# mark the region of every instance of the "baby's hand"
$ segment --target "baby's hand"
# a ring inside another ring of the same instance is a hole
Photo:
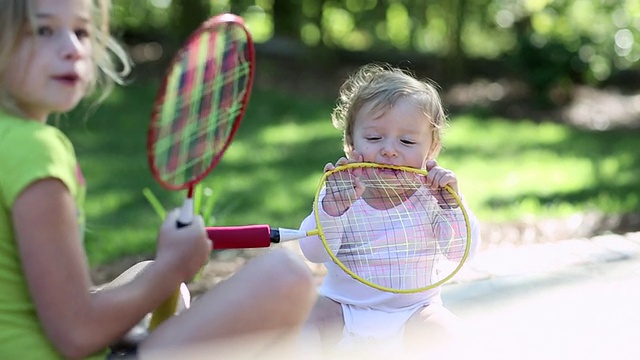
[[[425,178],[425,185],[443,208],[453,208],[458,207],[455,197],[443,188],[448,185],[457,195],[459,194],[458,189],[457,177],[452,171],[439,166],[435,160],[428,160],[426,166],[428,174]]]
[[[359,178],[361,170],[357,169],[345,171],[332,174],[326,179],[326,194],[322,201],[323,210],[328,214],[332,216],[340,216],[350,207],[353,202],[361,196],[365,189],[365,187],[362,183]],[[349,163],[362,162],[363,158],[354,152],[353,159],[341,158],[336,162],[335,166],[331,163],[327,164],[324,169],[325,173],[332,170],[339,166],[345,165]]]
[[[179,275],[181,282],[189,282],[206,263],[212,248],[211,242],[208,238],[205,229],[203,220],[201,216],[195,216],[190,224],[184,227],[178,228],[177,226],[178,210],[174,210],[169,213],[160,229],[158,238],[156,262],[164,264],[174,271]]]

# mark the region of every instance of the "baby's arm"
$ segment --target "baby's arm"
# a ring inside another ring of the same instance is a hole
[[[440,167],[435,160],[430,160],[425,164],[428,174],[424,180],[424,184],[436,200],[439,208],[437,210],[438,216],[432,219],[434,228],[438,237],[439,245],[441,249],[448,249],[446,256],[454,260],[458,259],[464,254],[459,249],[465,249],[461,246],[467,238],[466,229],[463,215],[454,198],[449,192],[443,189],[445,186],[449,186],[460,199],[467,213],[471,235],[471,242],[468,257],[473,256],[477,250],[481,241],[478,221],[474,214],[466,205],[462,196],[458,188],[458,183],[457,176],[450,170]],[[443,224],[449,224],[444,228]]]
[[[480,224],[475,215],[469,207],[463,201],[463,205],[464,205],[467,212],[471,230],[471,243],[469,253],[470,258],[474,256],[477,252],[481,244]]]
[[[344,230],[341,225],[341,219],[346,213],[340,216],[332,216],[328,214],[319,205],[319,211],[318,215],[321,220],[324,236],[333,254],[337,253],[341,245],[342,239],[342,235]],[[298,242],[305,257],[310,261],[316,263],[322,263],[332,260],[318,235],[313,235],[302,239]],[[313,212],[305,218],[301,224],[300,229],[305,232],[317,229],[316,214],[317,213]],[[322,189],[319,198],[320,203],[325,196],[325,189]]]
[[[447,209],[438,208],[437,215],[432,221],[435,232],[438,240],[440,250],[446,250],[445,255],[451,260],[458,260],[463,256],[465,248],[464,246],[467,239],[467,229],[463,213],[461,207],[454,207]],[[481,238],[479,228],[479,222],[473,213],[462,200],[462,205],[466,211],[468,220],[471,240],[468,257],[474,256],[481,242]]]

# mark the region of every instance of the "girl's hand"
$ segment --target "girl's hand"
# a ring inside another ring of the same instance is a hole
[[[347,171],[333,174],[328,177],[326,183],[326,194],[322,201],[323,210],[328,214],[332,216],[341,216],[351,205],[351,204],[363,194],[365,187],[362,183],[359,178],[361,170],[355,169]],[[335,165],[328,163],[323,170],[326,172],[333,170],[337,167],[350,163],[363,162],[363,157],[353,151],[351,155],[350,159],[343,157],[338,160]]]
[[[160,229],[158,238],[156,262],[166,266],[179,277],[180,282],[188,283],[206,263],[212,248],[212,243],[208,238],[205,229],[203,220],[201,216],[194,216],[193,221],[187,226],[180,228],[176,227],[179,210],[175,209],[169,213]]]
[[[457,177],[453,171],[440,167],[435,160],[428,160],[426,164],[426,169],[428,174],[425,178],[425,185],[443,208],[450,208],[457,207],[457,203],[455,199],[444,187],[448,185],[458,195],[459,195]]]

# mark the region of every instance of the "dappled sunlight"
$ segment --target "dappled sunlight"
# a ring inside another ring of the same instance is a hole
[[[613,131],[591,132],[548,121],[539,122],[525,119],[516,121],[470,111],[451,116],[451,126],[444,134],[444,149],[438,160],[441,165],[456,171],[466,200],[488,230],[500,233],[492,236],[500,242],[523,241],[531,238],[544,238],[555,231],[559,237],[570,233],[569,220],[578,213],[598,214],[595,218],[585,215],[581,227],[590,231],[604,231],[615,228],[619,222],[605,222],[609,214],[634,212],[640,201],[637,180],[638,158],[637,137],[633,131]],[[323,99],[293,99],[290,95],[271,90],[255,89],[244,119],[228,151],[204,182],[217,194],[213,215],[218,225],[264,223],[296,228],[310,210],[313,194],[325,164],[343,155],[340,131],[331,126],[330,113],[334,103]],[[85,112],[77,112],[69,119],[61,118],[62,128],[74,142],[89,188],[87,203],[88,224],[97,229],[88,239],[91,260],[117,257],[116,252],[94,252],[91,243],[97,240],[133,248],[154,239],[159,219],[141,193],[148,186],[166,208],[180,206],[185,192],[170,192],[156,185],[146,162],[146,133],[156,86],[152,82],[119,89],[87,121]]]
[[[445,134],[444,143],[445,147],[439,159],[439,164],[452,168],[459,176],[463,193],[468,202],[482,220],[492,222],[515,220],[521,216],[564,217],[584,211],[623,212],[637,208],[638,200],[631,189],[637,187],[633,182],[637,174],[637,161],[638,153],[633,135],[620,132],[596,133],[581,131],[564,124],[523,120],[516,122],[502,118],[493,118],[480,120],[471,113],[451,117],[451,126]],[[619,188],[613,192],[607,188]],[[474,187],[483,191],[473,191]]]
[[[625,95],[614,91],[608,91],[583,87],[579,87],[576,91],[575,101],[571,104],[562,110],[563,119],[568,123],[583,128],[602,131],[614,128],[640,128],[640,92]]]
[[[268,15],[262,7],[256,5],[248,8],[246,14],[242,15],[247,27],[251,33],[253,40],[257,43],[264,42],[274,36],[274,26],[272,17]]]
[[[454,152],[456,148],[475,149],[482,151],[491,150],[501,153],[506,157],[511,156],[519,150],[523,151],[537,147],[552,146],[567,140],[574,130],[565,125],[550,122],[544,123],[539,123],[526,119],[518,120],[517,125],[513,120],[497,117],[487,117],[481,116],[482,121],[478,121],[480,117],[471,112],[452,116],[450,120],[450,127],[445,132],[445,154],[448,149]]]
[[[316,140],[321,138],[334,139],[340,134],[336,129],[327,126],[327,119],[320,119],[314,123],[306,124],[301,124],[292,118],[288,123],[276,125],[264,130],[261,135],[261,139],[266,146],[277,146],[291,144],[307,143],[311,140]]]

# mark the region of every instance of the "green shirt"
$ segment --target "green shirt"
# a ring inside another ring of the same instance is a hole
[[[0,112],[0,359],[57,359],[62,358],[46,336],[37,316],[36,309],[29,292],[26,279],[23,272],[12,223],[12,207],[18,196],[31,184],[38,180],[48,178],[56,178],[64,183],[75,200],[77,208],[79,231],[83,232],[84,222],[83,205],[86,188],[75,155],[72,144],[64,134],[55,127],[38,122],[20,119]],[[104,359],[106,354],[101,354],[100,358]]]

